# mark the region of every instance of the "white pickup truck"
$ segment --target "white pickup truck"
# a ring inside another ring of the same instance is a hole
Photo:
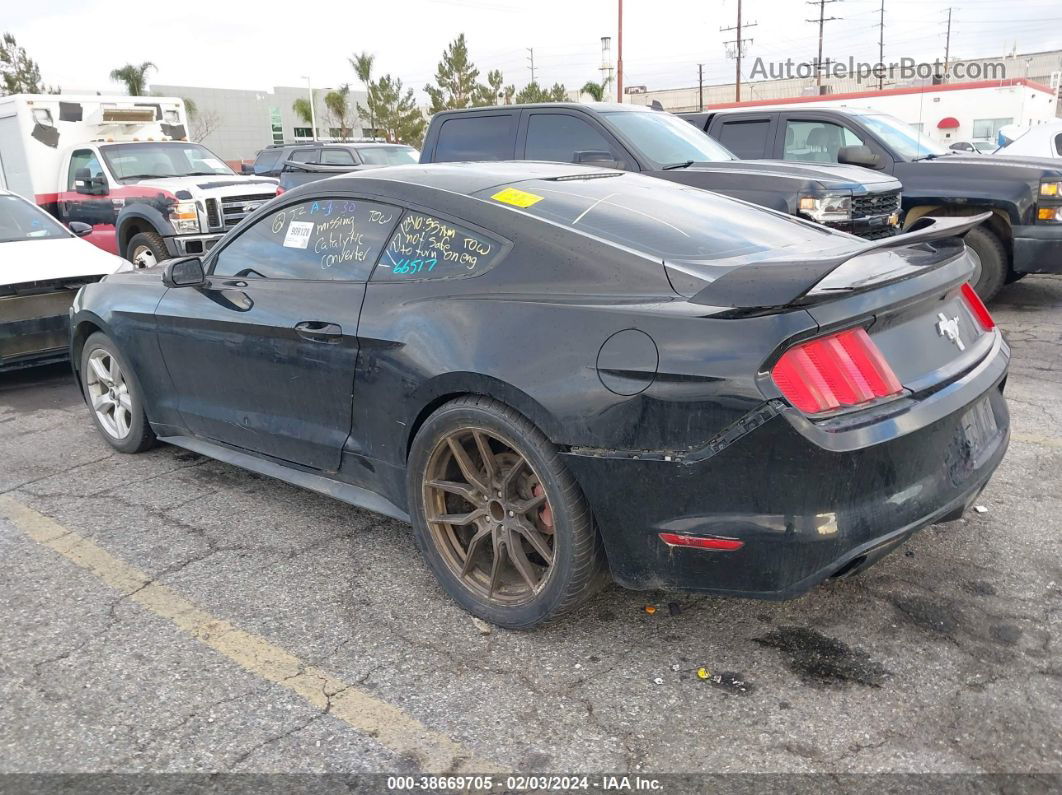
[[[36,202],[63,223],[80,222],[93,226],[87,240],[144,268],[169,257],[205,253],[227,231],[251,211],[276,196],[277,180],[237,174],[207,148],[187,140],[185,106],[180,98],[78,95],[13,95],[0,98],[0,188],[6,188]]]

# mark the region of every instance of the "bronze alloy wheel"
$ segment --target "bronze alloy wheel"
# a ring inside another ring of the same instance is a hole
[[[552,574],[556,547],[553,514],[546,489],[528,461],[509,440],[489,429],[471,427],[449,432],[438,441],[429,458],[422,487],[428,532],[442,559],[461,584],[480,597],[504,606],[525,603],[542,591]]]

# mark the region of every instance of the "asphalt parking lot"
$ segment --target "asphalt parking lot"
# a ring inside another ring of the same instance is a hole
[[[1006,288],[992,308],[1014,351],[1008,387],[1013,436],[1008,456],[978,503],[985,508],[949,525],[931,527],[861,576],[830,583],[793,602],[770,603],[608,589],[576,615],[534,632],[482,631],[444,595],[419,560],[406,525],[168,446],[135,457],[116,454],[98,437],[64,367],[0,376],[0,555],[4,596],[0,603],[0,772],[153,771],[360,772],[502,770],[520,772],[1062,772],[1062,524],[1062,278],[1030,277]]]

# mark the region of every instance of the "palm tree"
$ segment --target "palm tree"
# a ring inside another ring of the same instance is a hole
[[[350,107],[349,102],[350,84],[342,84],[338,89],[328,92],[324,98],[324,103],[327,108],[339,125],[341,140],[346,140],[350,122]]]
[[[359,80],[361,80],[366,89],[370,126],[372,130],[373,139],[375,140],[375,121],[373,111],[373,105],[371,94],[373,89],[371,84],[374,61],[374,55],[366,52],[363,52],[348,59]]]
[[[313,115],[308,98],[301,97],[294,100],[292,107],[297,116],[304,120],[306,124],[312,124]]]
[[[604,101],[606,88],[606,84],[592,81],[587,81],[580,90],[583,93],[590,95],[595,102],[600,102]]]
[[[125,84],[129,96],[141,96],[146,93],[147,83],[147,73],[149,69],[157,69],[156,65],[151,62],[144,62],[139,65],[128,63],[123,67],[115,69],[110,72],[111,80]]]

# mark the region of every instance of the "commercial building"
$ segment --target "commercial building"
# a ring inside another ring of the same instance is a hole
[[[314,136],[311,125],[292,109],[296,99],[309,99],[309,87],[276,86],[272,91],[263,91],[152,84],[152,94],[181,97],[194,102],[195,112],[190,114],[190,138],[206,145],[223,159],[232,162],[252,159],[257,151],[270,144],[302,139],[311,140]],[[339,122],[325,105],[324,98],[331,88],[313,88],[317,138],[342,138],[359,137],[372,132],[364,129],[356,113],[357,104],[366,105],[366,92],[351,90],[348,101],[352,113],[345,131],[339,129]]]
[[[883,79],[881,89],[913,88],[957,81],[964,75],[963,82],[977,82],[974,75],[984,78],[1027,80],[1047,87],[1057,93],[1062,79],[1062,50],[1047,51],[985,58],[948,61],[948,76],[942,73],[927,79],[916,78],[904,81]],[[735,101],[735,83],[728,83],[650,91],[646,86],[628,86],[626,100],[633,103],[649,105],[657,101],[667,110],[675,112],[699,110],[702,94],[704,108],[711,108]],[[793,77],[784,79],[754,80],[741,83],[741,97],[743,101],[775,100],[814,96],[820,92],[814,77]],[[823,77],[822,93],[826,95],[846,94],[879,90],[879,81],[875,78],[837,77]],[[743,74],[750,74],[757,62],[754,50],[745,56]]]

